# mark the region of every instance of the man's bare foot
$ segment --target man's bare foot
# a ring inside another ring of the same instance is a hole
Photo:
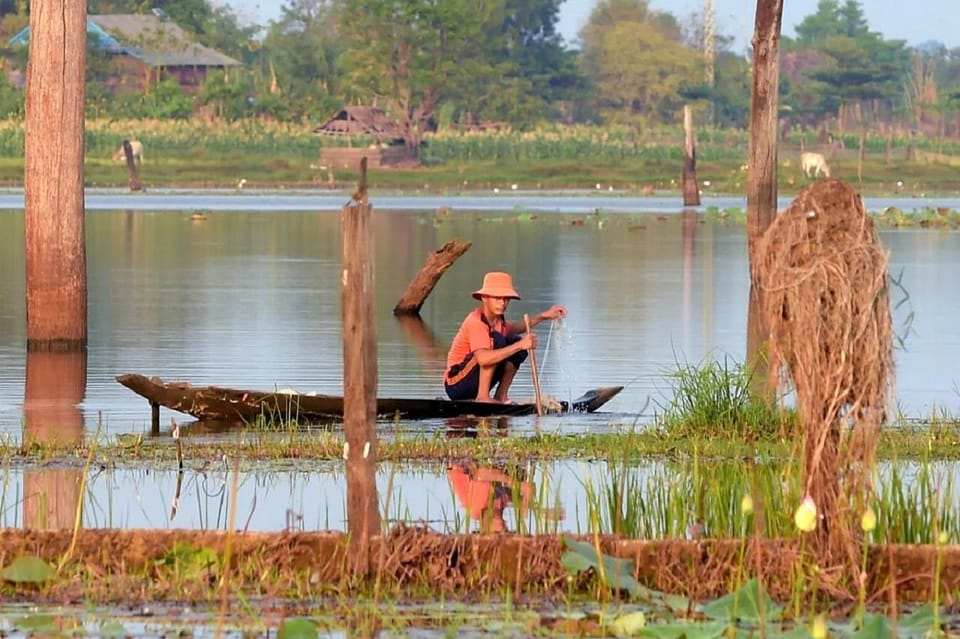
[[[491,403],[499,403],[499,400],[492,398],[488,396],[479,396],[474,400],[478,402]]]

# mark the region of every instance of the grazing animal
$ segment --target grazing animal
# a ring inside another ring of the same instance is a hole
[[[801,153],[801,168],[806,177],[811,177],[815,178],[820,177],[821,173],[826,177],[830,178],[830,169],[822,153],[808,152]]]
[[[135,162],[143,163],[144,159],[143,144],[138,140],[129,140],[133,157]],[[121,144],[120,148],[113,154],[112,158],[114,161],[125,162],[125,154],[123,145]]]

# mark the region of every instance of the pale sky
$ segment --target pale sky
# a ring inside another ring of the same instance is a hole
[[[861,5],[871,30],[878,31],[887,39],[905,39],[911,46],[931,40],[940,41],[949,48],[960,47],[960,30],[955,16],[957,0],[862,0]],[[714,0],[718,33],[736,37],[735,46],[742,50],[751,37],[757,0]],[[559,29],[567,42],[573,42],[597,0],[566,0],[561,6]],[[213,0],[233,7],[238,16],[252,22],[264,24],[280,15],[281,0]],[[784,0],[784,35],[794,35],[794,26],[817,9],[818,0]],[[703,6],[703,0],[651,0],[651,6],[657,9],[669,11],[682,20]]]

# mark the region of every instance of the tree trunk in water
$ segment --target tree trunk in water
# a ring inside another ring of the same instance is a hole
[[[443,246],[429,254],[426,261],[415,277],[410,283],[393,310],[394,315],[418,316],[423,304],[445,271],[471,247],[471,242],[455,239],[447,242]]]
[[[342,210],[343,247],[342,303],[343,325],[344,422],[347,493],[347,515],[352,567],[356,574],[365,575],[369,569],[369,539],[380,532],[379,504],[376,481],[377,438],[376,425],[377,377],[377,344],[374,305],[374,252],[372,207],[363,196],[363,201],[353,201]],[[361,168],[361,183],[365,183],[365,163]]]
[[[143,189],[142,184],[139,177],[139,173],[132,147],[130,141],[125,139],[122,144],[124,154],[129,176],[129,187],[131,191],[139,191]]]
[[[751,301],[755,303],[755,296],[759,297],[757,266],[757,248],[760,240],[777,215],[777,179],[778,163],[777,148],[779,71],[778,56],[782,19],[783,0],[758,0],[753,41],[754,48],[748,157],[747,223],[751,287]],[[764,345],[769,337],[769,328],[760,321],[751,331],[747,346],[747,363],[754,372],[754,392],[772,388],[773,380],[768,377],[772,373],[765,368]],[[766,399],[773,399],[764,393]]]
[[[30,32],[26,98],[25,188],[25,234],[27,350],[85,350],[87,342],[87,292],[84,223],[84,87],[86,44],[86,2],[82,0],[32,0],[30,7]]]
[[[748,182],[747,205],[749,252],[752,278],[756,281],[753,271],[757,241],[770,225],[775,217],[777,209],[777,124],[779,75],[778,70],[778,55],[782,18],[783,0],[758,0],[753,43],[754,48],[748,157]]]
[[[685,105],[683,111],[685,140],[682,173],[682,189],[683,205],[688,206],[699,206],[701,202],[700,198],[698,182],[696,175],[696,145],[692,119],[692,113],[689,105]]]

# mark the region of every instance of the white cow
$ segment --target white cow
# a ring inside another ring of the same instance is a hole
[[[129,140],[134,161],[142,164],[144,160],[144,153],[143,144],[138,140]],[[123,145],[121,144],[120,148],[113,154],[112,159],[115,161],[125,162],[125,154]]]
[[[820,177],[821,173],[826,177],[830,178],[830,169],[826,162],[825,158],[822,153],[808,152],[801,153],[801,168],[806,177],[811,177],[815,178]]]

